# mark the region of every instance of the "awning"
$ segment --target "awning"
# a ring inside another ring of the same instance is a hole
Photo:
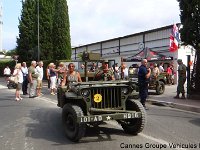
[[[128,58],[123,58],[123,62],[139,62],[143,59],[147,59],[149,62],[154,61],[160,61],[169,60],[173,60],[173,57],[167,56],[164,55],[154,51],[149,48],[145,48],[145,49],[136,54],[132,56],[126,57]]]

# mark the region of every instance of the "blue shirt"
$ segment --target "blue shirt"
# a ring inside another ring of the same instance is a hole
[[[51,69],[50,70],[50,77],[52,77],[56,76],[56,72]]]
[[[138,76],[138,80],[139,84],[144,84],[148,82],[148,78],[147,80],[146,75],[148,72],[146,66],[142,65],[139,67]]]

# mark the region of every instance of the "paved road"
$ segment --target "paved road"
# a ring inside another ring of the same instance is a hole
[[[179,149],[185,146],[193,146],[197,148],[182,148],[185,149],[200,149],[199,141],[200,137],[200,113],[195,113],[183,111],[167,107],[161,107],[149,105],[150,109],[147,113],[148,119],[145,129],[137,136],[132,136],[124,133],[121,127],[117,123],[112,121],[102,125],[98,128],[90,127],[87,128],[86,136],[81,139],[80,143],[73,143],[66,139],[61,122],[61,109],[56,106],[56,96],[54,96],[47,94],[48,90],[42,90],[46,94],[43,96],[35,99],[25,98],[19,102],[14,101],[14,90],[8,90],[5,86],[0,86],[0,116],[1,120],[0,125],[0,150],[47,150],[45,149],[54,150],[64,150],[68,149],[81,150],[94,150],[111,149],[115,150],[128,149],[141,149],[139,150],[147,149],[151,150],[164,149],[164,150]],[[176,148],[169,148],[174,143]],[[164,147],[162,148],[155,148],[157,147]]]

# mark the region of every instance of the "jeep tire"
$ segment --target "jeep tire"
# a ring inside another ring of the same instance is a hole
[[[125,133],[136,135],[142,131],[143,130],[146,123],[146,112],[142,104],[137,100],[129,99],[126,104],[126,108],[128,108],[125,110],[138,111],[136,112],[141,112],[141,116],[140,118],[126,119],[121,121],[121,125],[124,130]]]
[[[164,93],[165,89],[165,85],[162,81],[158,81],[158,84],[156,84],[156,94],[160,95]]]
[[[77,117],[79,116],[83,116],[83,112],[81,108],[78,106],[77,105],[65,104],[62,111],[62,120],[66,136],[72,141],[75,142],[79,141],[79,139],[80,139],[84,136],[86,128],[86,124],[84,123],[78,123],[77,121]]]

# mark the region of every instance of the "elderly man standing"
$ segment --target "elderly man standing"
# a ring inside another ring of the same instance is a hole
[[[141,62],[141,66],[139,68],[138,74],[138,78],[139,92],[140,100],[145,109],[147,109],[145,105],[146,99],[148,95],[148,88],[149,78],[151,74],[151,70],[149,67],[147,70],[147,59],[143,59]]]
[[[177,62],[179,66],[178,67],[178,82],[177,91],[177,95],[173,98],[180,98],[179,95],[181,92],[182,94],[181,99],[185,99],[186,98],[185,95],[184,85],[186,80],[186,68],[187,70],[186,65],[183,64],[182,59],[178,59]]]
[[[42,87],[42,82],[44,73],[43,72],[43,61],[41,61],[38,63],[38,67],[37,65],[36,70],[39,75],[38,79],[37,80],[37,96],[40,96],[44,94],[41,93]]]
[[[29,98],[33,98],[37,96],[36,94],[37,80],[37,79],[39,75],[36,70],[36,61],[32,61],[31,64],[31,65],[28,69],[29,84]]]

